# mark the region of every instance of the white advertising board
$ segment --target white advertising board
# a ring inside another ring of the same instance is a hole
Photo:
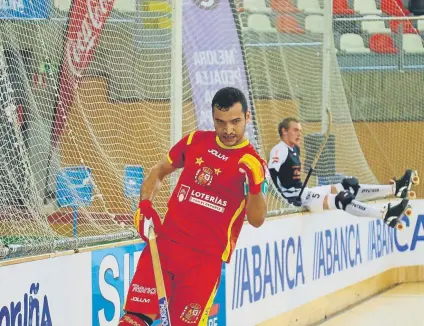
[[[340,211],[332,211],[319,214],[296,216],[268,221],[259,230],[245,224],[230,264],[226,267],[226,307],[227,325],[255,325],[308,302],[383,272],[393,267],[424,264],[424,201],[410,201],[413,206],[413,215],[409,218],[403,216],[407,227],[402,232],[386,227],[381,220],[366,218],[357,218]]]
[[[94,325],[98,326],[117,325],[122,311],[125,298],[141,252],[145,246],[144,242],[130,245],[122,246],[78,254],[74,254],[25,263],[0,267],[0,326],[75,326],[79,325],[84,326]]]
[[[91,325],[91,253],[83,253],[6,266],[0,267],[0,326],[22,326],[26,325],[41,326],[61,325],[65,326],[86,325]]]
[[[255,325],[325,295],[361,281],[394,267],[413,265],[424,265],[424,200],[412,201],[414,214],[409,218],[404,217],[407,228],[401,232],[386,227],[381,220],[353,217],[343,212],[337,211],[309,215],[295,216],[269,220],[260,228],[256,229],[248,225],[244,226],[231,262],[223,271],[222,281],[215,303],[214,315],[208,320],[208,326],[241,325],[246,326]],[[36,261],[0,267],[0,326],[74,326],[78,325],[107,326],[116,326],[121,313],[128,288],[145,243],[136,243],[91,252],[68,255]]]

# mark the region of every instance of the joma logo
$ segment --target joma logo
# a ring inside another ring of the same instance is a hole
[[[227,161],[229,157],[224,155],[224,154],[219,153],[217,150],[213,149],[212,150],[208,150],[208,152],[217,157],[223,160],[223,161]]]

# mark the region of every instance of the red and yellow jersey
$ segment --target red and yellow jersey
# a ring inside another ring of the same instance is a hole
[[[243,154],[251,154],[266,164],[258,154],[248,140],[234,147],[227,147],[219,139],[214,131],[196,131],[181,139],[170,151],[168,155],[169,162],[175,167],[183,169],[173,193],[168,203],[168,209],[161,232],[165,236],[181,244],[222,257],[222,261],[229,261],[234,248],[246,215],[245,209],[247,197],[245,191],[245,176],[238,168],[238,163]]]

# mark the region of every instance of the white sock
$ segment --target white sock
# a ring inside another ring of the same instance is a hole
[[[363,203],[356,200],[353,200],[350,204],[346,206],[346,210],[345,211],[350,214],[359,217],[366,217],[383,218],[383,213],[384,211]]]
[[[361,184],[357,195],[356,198],[359,201],[370,200],[382,198],[389,196],[394,195],[395,191],[395,184],[391,185],[372,185],[364,184],[366,185]]]

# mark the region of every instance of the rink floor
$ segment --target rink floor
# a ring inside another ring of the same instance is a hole
[[[317,324],[324,326],[377,326],[381,325],[388,326],[424,326],[424,283],[405,283],[397,286],[387,291],[373,297],[357,305],[338,314],[324,322]]]

